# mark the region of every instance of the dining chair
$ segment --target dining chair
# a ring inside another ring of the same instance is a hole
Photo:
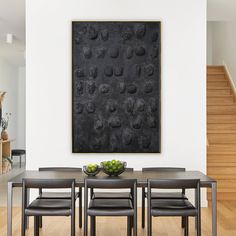
[[[40,217],[45,216],[71,216],[71,236],[75,236],[75,179],[23,179],[22,200],[22,223],[21,227],[22,231],[22,236],[25,236],[26,230],[26,217],[34,216],[34,235],[39,236],[39,221]],[[45,199],[37,198],[28,204],[27,201],[27,190],[34,189],[43,189],[41,188],[48,189],[66,189],[70,190],[70,198],[66,199]]]
[[[129,193],[131,192],[94,192],[93,188],[90,189],[91,197],[93,199],[105,199],[109,198],[118,199],[130,199],[132,198],[132,194]],[[135,170],[132,168],[127,168],[126,167],[125,172],[132,172]]]
[[[152,194],[152,198],[157,199],[187,199],[187,197],[185,195],[185,189],[182,189],[182,192],[153,192]],[[185,172],[186,170],[185,168],[173,167],[144,167],[146,168],[142,168],[142,172]],[[145,228],[145,198],[147,198],[147,194],[146,189],[144,186],[142,189],[142,228]],[[184,219],[182,219],[182,226],[184,229]]]
[[[84,236],[88,236],[88,215],[90,218],[91,236],[96,236],[96,216],[123,216],[127,217],[127,235],[131,236],[132,230],[131,226],[133,226],[133,235],[137,236],[137,179],[123,179],[113,178],[99,179],[87,178],[86,180],[85,178],[84,199]],[[92,188],[95,189],[105,189],[109,190],[114,189],[122,189],[120,190],[128,189],[130,190],[130,194],[132,194],[132,199],[117,199],[111,198],[101,199],[93,198],[89,200],[88,197],[88,190]],[[131,220],[133,222],[131,225]]]
[[[201,216],[200,181],[199,179],[184,179],[172,180],[170,179],[166,180],[148,180],[148,190],[147,194],[148,202],[148,236],[152,236],[152,217],[169,216],[179,216],[184,217],[185,222],[184,235],[187,236],[189,235],[188,218],[191,217],[196,217],[197,227],[197,236],[201,236]],[[196,197],[195,201],[196,203],[195,207],[188,199],[152,199],[152,189],[194,189],[196,194],[195,197]]]
[[[44,192],[43,189],[39,189],[39,199],[70,199],[71,197],[70,193],[66,192]],[[47,171],[64,172],[82,172],[82,168],[70,167],[41,167],[38,169],[41,173],[41,171]],[[82,228],[82,187],[79,187],[79,191],[75,192],[75,201],[76,201],[78,197],[79,200],[79,228]],[[41,216],[39,221],[40,229],[42,226],[42,218]]]

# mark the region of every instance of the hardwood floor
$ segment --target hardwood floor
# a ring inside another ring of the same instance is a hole
[[[236,201],[219,201],[218,204],[218,236],[236,236]],[[125,218],[103,218],[99,217],[97,221],[97,236],[119,236],[126,235],[126,222]],[[44,217],[44,226],[41,232],[40,236],[63,236],[70,235],[70,217]],[[179,236],[183,235],[180,225],[180,218],[161,218],[155,218],[153,222],[153,235],[164,236]],[[202,236],[211,236],[211,207],[207,208],[202,208]],[[20,236],[20,220],[21,212],[20,208],[14,208],[13,213],[13,236]],[[7,225],[6,216],[6,208],[0,208],[0,236],[6,236]],[[140,226],[141,216],[140,212],[139,210],[138,223],[138,236],[146,236],[146,229],[142,230]],[[33,218],[30,221],[30,229],[27,233],[27,236],[33,235]],[[195,236],[194,230],[193,219],[191,219],[190,236]],[[83,230],[79,229],[77,224],[76,228],[77,230],[76,235],[81,236],[83,235]]]

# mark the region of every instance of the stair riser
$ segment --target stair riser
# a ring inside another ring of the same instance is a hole
[[[233,96],[229,96],[227,97],[220,97],[222,98],[216,97],[211,97],[207,98],[207,105],[231,105],[235,104],[236,106],[236,103],[234,101]]]
[[[229,165],[233,163],[234,163],[235,166],[236,162],[236,151],[235,154],[230,155],[224,154],[218,154],[218,151],[217,154],[214,154],[208,151],[207,160],[207,161],[209,165],[212,164],[219,164],[223,166],[225,164],[223,163],[228,163]]]
[[[222,124],[236,124],[236,115],[208,115],[207,119],[207,123],[210,124],[215,124],[213,123]]]
[[[208,134],[208,141],[210,145],[219,144],[236,144],[236,134]]]
[[[236,193],[217,193],[217,198],[218,200],[222,200],[227,201],[227,200],[229,201],[234,200],[232,201],[236,200]],[[209,192],[207,195],[207,198],[210,202],[211,200],[211,195]]]
[[[236,105],[230,106],[231,105],[227,106],[216,106],[210,105],[212,106],[208,106],[207,109],[207,114],[210,115],[214,115],[229,114],[235,114],[236,116]]]
[[[207,173],[210,175],[234,175],[236,172],[236,167],[223,167],[225,168],[219,167],[208,167],[207,169]]]
[[[236,133],[236,124],[208,124],[207,127],[207,133]]]
[[[232,93],[230,89],[226,89],[228,90],[208,90],[207,95],[207,97],[226,97],[232,95]]]
[[[207,85],[210,86],[220,87],[225,86],[229,86],[229,84],[226,80],[221,82],[219,81],[213,81],[215,82],[211,81],[207,81]]]

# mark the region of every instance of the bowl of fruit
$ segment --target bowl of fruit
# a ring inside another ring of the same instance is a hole
[[[89,176],[93,176],[97,175],[100,171],[100,168],[98,164],[88,164],[87,166],[83,166],[83,170],[85,174]]]
[[[101,168],[104,173],[110,176],[118,176],[125,171],[125,169],[127,164],[128,163],[117,160],[113,160],[111,161],[105,161],[101,162]]]

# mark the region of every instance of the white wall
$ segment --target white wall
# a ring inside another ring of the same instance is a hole
[[[212,65],[212,55],[213,57],[212,53],[213,55],[212,49],[213,51],[213,46],[212,31],[212,24],[211,22],[207,22],[207,65]]]
[[[218,64],[223,65],[221,64],[226,64],[234,82],[236,86],[236,68],[235,64],[236,60],[236,43],[235,45],[236,39],[236,21],[231,22],[225,21],[223,22],[215,22],[207,23],[211,25],[212,32],[212,60],[213,64],[217,65]]]
[[[26,120],[25,116],[26,116],[25,112],[26,112],[25,106],[26,94],[25,88],[26,84],[26,74],[25,67],[19,67],[18,72],[18,97],[17,101],[18,115],[17,140],[17,142],[18,148],[23,149],[25,149],[25,132]]]
[[[207,0],[207,17],[208,21],[232,21],[236,20],[236,1],[234,0]]]
[[[0,91],[6,91],[7,93],[5,96],[2,106],[3,110],[2,111],[2,116],[6,118],[6,113],[12,113],[12,114],[9,121],[8,129],[7,129],[9,136],[10,139],[16,139],[17,137],[17,102],[18,90],[17,92],[18,84],[18,71],[17,67],[14,66],[9,63],[2,58],[0,56]],[[12,143],[13,147],[17,147],[17,140],[14,140],[16,141]]]
[[[86,0],[39,0],[26,0],[26,17],[27,59],[26,74],[27,78],[26,87],[27,100],[26,105],[27,111],[26,144],[29,158],[27,164],[27,169],[36,169],[40,166],[80,166],[89,162],[99,162],[105,159],[114,158],[126,160],[129,166],[139,169],[145,166],[183,166],[190,170],[200,170],[205,172],[206,168],[206,35],[206,0],[148,0],[144,1],[134,0]],[[71,75],[71,20],[161,20],[162,26],[162,154],[72,154],[71,107],[71,94],[72,90]]]

